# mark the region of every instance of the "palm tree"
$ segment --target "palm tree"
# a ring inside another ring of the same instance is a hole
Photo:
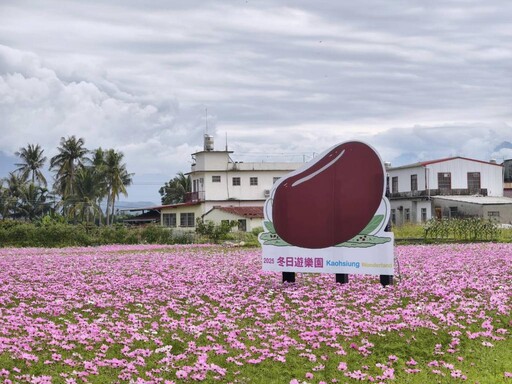
[[[96,216],[97,215],[101,215],[101,210],[98,203],[98,196],[99,192],[96,172],[94,167],[84,167],[77,170],[75,182],[75,194],[69,197],[66,200],[64,204],[75,212],[74,214],[78,215],[82,221],[90,222],[92,218],[93,222]]]
[[[36,179],[42,186],[46,187],[47,182],[43,174],[40,169],[44,166],[44,164],[47,159],[43,154],[44,150],[37,144],[37,145],[28,144],[26,148],[21,148],[14,154],[17,156],[23,161],[14,165],[18,167],[15,171],[20,173],[25,180],[27,180],[30,174],[32,183],[35,184]]]
[[[107,180],[105,159],[106,155],[106,151],[105,151],[100,147],[91,152],[92,155],[90,160],[88,162],[91,168],[93,169],[94,177],[95,188],[97,192],[96,195],[96,204],[99,208],[104,197],[108,196]],[[101,226],[101,219],[99,222]]]
[[[4,218],[9,216],[15,218],[20,216],[19,206],[20,204],[20,199],[22,194],[22,190],[26,184],[26,180],[18,173],[10,172],[7,178],[2,181],[5,182],[5,187],[2,194],[3,207],[2,215]]]
[[[32,183],[26,183],[21,187],[18,205],[19,216],[27,219],[31,221],[38,217],[40,217],[51,209],[47,202],[48,190],[45,188]]]
[[[126,169],[126,164],[122,163],[124,155],[122,152],[117,152],[110,148],[106,153],[105,158],[105,170],[107,190],[107,225],[113,222],[113,218],[115,210],[115,202],[121,193],[127,197],[127,192],[126,187],[132,184],[132,174],[128,173]]]
[[[60,144],[58,148],[59,153],[50,159],[50,170],[56,170],[56,176],[55,189],[62,195],[63,199],[69,196],[73,195],[75,179],[76,169],[82,167],[86,158],[88,151],[84,146],[84,138],[77,139],[74,135],[67,138],[61,137]]]
[[[162,204],[174,204],[184,202],[186,193],[191,192],[191,180],[190,176],[184,175],[184,172],[179,172],[175,177],[168,182],[166,182],[164,186],[160,188],[159,192],[162,197],[161,200]]]

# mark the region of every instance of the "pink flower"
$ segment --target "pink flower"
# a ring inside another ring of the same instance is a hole
[[[176,373],[177,378],[182,379],[183,379],[187,378],[188,374],[186,371],[182,370],[178,370]]]
[[[346,362],[340,362],[337,369],[341,371],[346,371],[348,367]]]
[[[308,372],[305,374],[306,379],[312,379],[314,376],[312,373]]]
[[[417,364],[417,363],[412,357],[410,360],[406,362],[407,365],[412,366],[416,366]]]

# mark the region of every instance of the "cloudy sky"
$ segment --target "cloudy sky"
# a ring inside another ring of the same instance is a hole
[[[418,0],[304,1],[242,0],[206,1],[142,1],[134,0],[88,1],[0,1],[0,178],[14,168],[14,152],[29,143],[40,144],[48,157],[54,156],[60,138],[72,135],[85,138],[86,148],[114,148],[124,153],[129,171],[136,175],[127,201],[159,201],[158,188],[179,171],[189,171],[191,152],[201,149],[207,110],[209,134],[214,135],[216,149],[224,149],[226,138],[236,161],[304,160],[336,143],[352,139],[368,141],[393,165],[456,155],[501,161],[512,156],[512,7],[510,0],[481,1],[465,0],[422,1]]]

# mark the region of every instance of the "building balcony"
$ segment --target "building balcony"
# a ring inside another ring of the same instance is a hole
[[[454,196],[473,195],[478,194],[484,196],[488,195],[487,189],[481,189],[477,191],[466,189],[428,189],[430,190],[409,191],[405,192],[391,193],[389,199],[391,200],[406,199],[415,198],[422,199],[426,199],[433,196],[445,196],[450,195]]]
[[[184,203],[194,203],[203,202],[205,199],[205,192],[203,191],[199,191],[201,192],[187,192],[184,197]]]

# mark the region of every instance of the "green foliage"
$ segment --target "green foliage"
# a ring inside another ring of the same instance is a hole
[[[227,239],[228,235],[233,227],[237,226],[238,223],[235,221],[222,221],[220,225],[215,224],[211,221],[204,222],[202,219],[198,218],[196,221],[196,232],[201,235],[206,237],[206,238],[214,243],[217,243],[221,240]]]
[[[0,244],[4,247],[53,247],[86,246],[113,244],[139,244],[143,243],[160,244],[182,244],[193,243],[195,239],[194,232],[175,234],[172,230],[155,225],[140,227],[128,227],[121,224],[110,226],[98,226],[91,224],[68,224],[62,216],[51,216],[47,215],[35,223],[24,222],[12,220],[0,220]]]
[[[424,239],[452,239],[460,241],[471,241],[494,240],[498,240],[499,230],[498,226],[495,221],[474,217],[470,218],[441,219],[443,220],[432,219],[425,223],[424,228]]]
[[[184,202],[186,194],[191,191],[192,182],[190,176],[186,175],[182,172],[179,172],[175,177],[167,182],[159,189],[159,193],[161,196],[161,200],[162,204],[172,204]]]
[[[142,242],[153,244],[174,244],[173,237],[173,233],[171,229],[162,227],[157,225],[148,225],[143,228],[141,232],[141,238]]]
[[[251,232],[253,235],[257,237],[260,233],[264,232],[264,231],[263,227],[256,227],[254,228],[253,228]]]

